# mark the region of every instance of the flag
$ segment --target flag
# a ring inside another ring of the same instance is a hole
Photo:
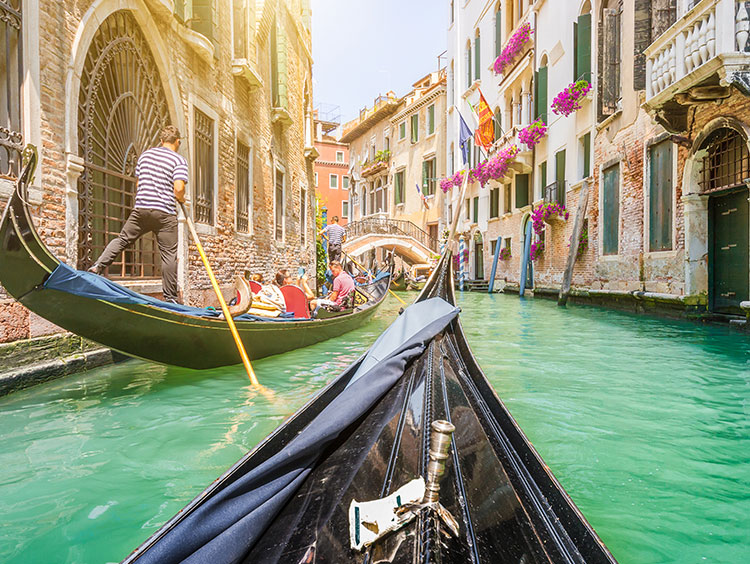
[[[480,90],[479,91],[480,100],[478,104],[472,108],[476,114],[478,119],[479,125],[475,133],[475,141],[476,145],[484,147],[486,151],[491,147],[494,141],[494,134],[493,113]]]
[[[472,132],[459,112],[457,111],[460,121],[459,145],[462,152],[463,160],[464,165],[468,164],[469,158],[469,148],[468,143],[472,136]]]
[[[429,209],[429,205],[427,199],[425,195],[421,189],[418,183],[415,183],[418,194],[419,194],[423,204],[425,208]]]

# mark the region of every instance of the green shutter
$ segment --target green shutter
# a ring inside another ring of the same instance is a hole
[[[213,23],[213,0],[192,0],[191,28],[211,40],[214,40]]]
[[[555,157],[556,163],[555,178],[557,194],[556,195],[556,201],[565,206],[566,186],[566,173],[565,169],[566,161],[566,150],[562,150],[556,154]]]
[[[541,187],[542,197],[545,197],[545,189],[547,185],[547,163],[546,161],[540,164],[540,183]]]
[[[174,15],[179,21],[184,23],[185,19],[185,5],[187,0],[174,0]]]
[[[429,161],[423,161],[422,166],[422,183],[420,188],[423,194],[428,195],[429,193],[429,180],[428,182],[429,176]]]
[[[584,153],[583,158],[583,177],[586,178],[590,176],[591,142],[591,134],[587,133],[583,138],[583,149]]]
[[[592,40],[591,33],[591,14],[584,14],[579,16],[577,24],[575,27],[576,34],[575,35],[576,46],[575,57],[575,75],[574,80],[578,80],[582,79],[591,82],[591,44]]]
[[[498,217],[499,213],[499,188],[493,188],[490,192],[490,217],[494,218]]]
[[[619,226],[619,165],[616,165],[604,171],[603,176],[602,191],[602,223],[601,227],[602,231],[603,251],[603,255],[613,255],[618,253]]]
[[[467,81],[467,88],[471,87],[472,81],[472,66],[471,49],[471,45],[467,45],[467,56],[466,65],[467,73],[466,71]]]
[[[542,67],[536,72],[535,89],[535,101],[536,105],[535,118],[541,117],[544,122],[547,123],[547,113],[548,67]]]
[[[434,105],[430,105],[428,109],[428,134],[434,133],[435,129],[435,109]]]
[[[277,57],[278,65],[277,77],[278,83],[278,107],[288,109],[287,69],[287,44],[285,31],[283,26],[279,25],[277,31],[277,47],[278,53]]]
[[[495,47],[496,45],[495,53],[496,57],[499,56],[502,50],[502,19],[500,10],[498,10],[495,15]]]
[[[495,109],[494,118],[494,140],[496,141],[500,139],[502,135],[502,127],[501,111],[499,107]]]
[[[672,172],[672,142],[664,141],[650,148],[650,186],[649,209],[649,251],[655,251],[672,250],[672,193],[673,189]]]
[[[473,202],[473,223],[478,223],[479,203],[479,197],[474,197]]]
[[[478,34],[475,40],[474,56],[475,72],[475,79],[478,80],[480,79],[481,67],[481,60],[480,53],[481,55],[480,42],[480,37]]]
[[[515,176],[516,188],[516,208],[521,208],[529,204],[529,174],[518,174]]]

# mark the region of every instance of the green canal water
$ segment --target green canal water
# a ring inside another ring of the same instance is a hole
[[[564,487],[621,563],[750,563],[750,338],[723,327],[707,327],[583,307],[557,308],[553,301],[465,293],[459,297],[463,325],[473,350],[498,393]],[[0,398],[0,563],[116,563],[358,356],[394,318],[400,304],[391,297],[369,325],[340,339],[254,363],[259,379],[277,393],[274,402],[253,393],[240,367],[196,372],[133,361],[80,374]]]

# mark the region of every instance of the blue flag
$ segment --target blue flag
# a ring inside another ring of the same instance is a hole
[[[464,165],[468,164],[469,160],[469,146],[468,142],[472,139],[473,135],[472,132],[459,112],[458,112],[460,123],[459,145],[462,152],[463,160]]]

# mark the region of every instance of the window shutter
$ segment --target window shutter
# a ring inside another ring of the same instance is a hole
[[[429,192],[428,184],[429,172],[429,161],[423,161],[422,166],[422,179],[421,190],[423,194],[427,195]]]
[[[521,208],[529,204],[529,174],[518,174],[515,176],[516,188],[516,208]]]
[[[233,58],[238,59],[247,59],[247,54],[248,35],[247,32],[247,9],[245,0],[233,0]]]
[[[494,139],[495,141],[499,140],[502,135],[502,128],[501,111],[499,107],[496,107],[494,114]]]
[[[495,53],[496,57],[499,56],[502,50],[502,19],[500,10],[498,10],[495,15],[495,47],[496,45]]]
[[[186,19],[185,15],[186,7],[185,5],[188,0],[174,0],[174,14],[178,21],[184,23]]]
[[[579,16],[576,28],[575,76],[574,80],[585,80],[591,83],[591,14],[584,14]]]
[[[473,223],[478,223],[479,201],[479,197],[474,197],[473,202]]]
[[[213,41],[214,40],[213,25],[213,0],[191,0],[192,13],[190,16],[192,29]]]
[[[619,12],[614,9],[604,9],[604,64],[602,82],[602,113],[604,116],[614,114],[617,109],[617,102],[619,98],[619,52],[620,48],[619,33]]]
[[[591,148],[591,134],[587,133],[583,138],[583,149],[584,153],[583,158],[583,177],[586,178],[590,176],[590,170]]]
[[[277,72],[278,94],[278,102],[277,106],[288,110],[287,66],[287,43],[285,31],[282,26],[277,23],[277,56],[278,68]]]
[[[471,47],[470,43],[467,47],[466,67],[467,85],[466,85],[468,89],[472,83],[472,70]]]
[[[548,75],[548,67],[542,67],[537,71],[536,90],[537,90],[535,98],[537,105],[537,109],[535,113],[537,118],[541,117],[544,122],[547,123],[547,97],[548,83],[547,79]]]
[[[603,214],[602,228],[603,255],[610,255],[617,254],[618,250],[619,228],[619,165],[616,165],[604,171],[602,202]]]
[[[566,150],[562,150],[555,154],[556,166],[555,174],[556,190],[556,201],[565,206],[566,187],[565,183],[566,181],[566,172],[565,168],[566,162]]]
[[[672,250],[672,193],[673,189],[672,170],[672,142],[666,141],[653,146],[650,150],[650,186],[649,209],[649,251]]]
[[[481,60],[480,37],[478,34],[475,39],[474,59],[475,67],[475,79],[478,80],[480,79],[481,67]]]

